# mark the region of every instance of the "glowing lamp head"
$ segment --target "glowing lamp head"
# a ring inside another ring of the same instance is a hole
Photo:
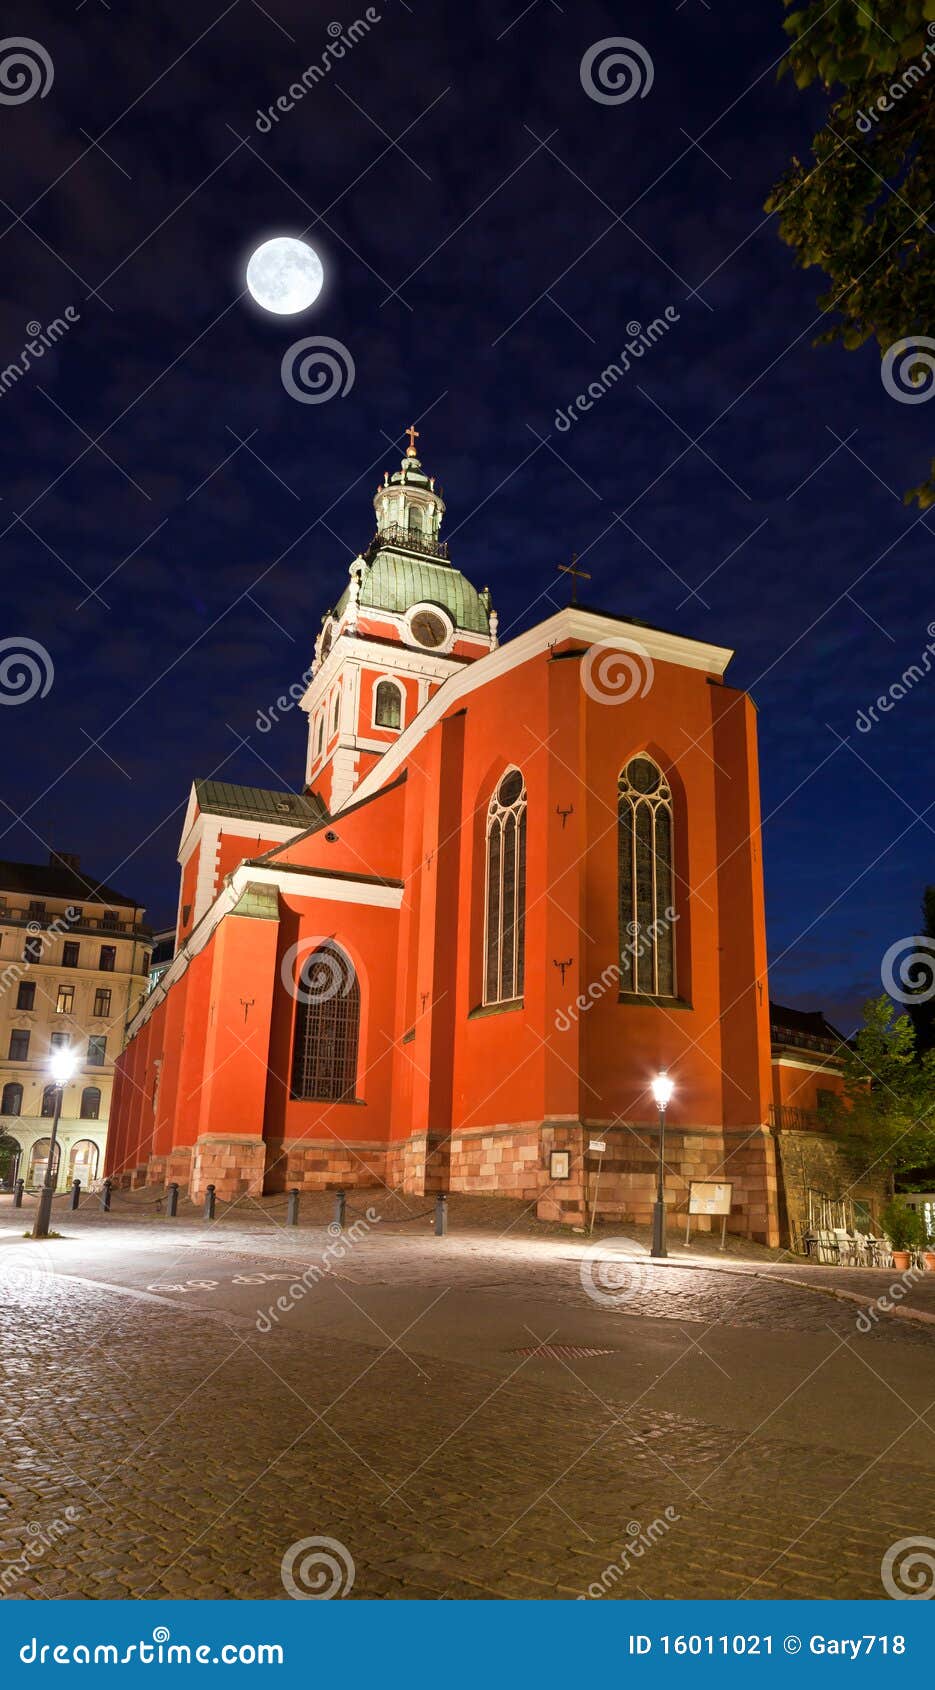
[[[664,1069],[652,1079],[651,1088],[656,1105],[660,1110],[664,1110],[670,1102],[674,1089],[674,1082]]]
[[[69,1048],[59,1048],[52,1055],[50,1062],[50,1072],[54,1083],[60,1086],[65,1084],[72,1078],[77,1066],[76,1056]]]

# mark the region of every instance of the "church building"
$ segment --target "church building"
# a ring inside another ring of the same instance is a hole
[[[134,1017],[118,1068],[106,1171],[128,1184],[179,1180],[197,1201],[211,1182],[222,1200],[248,1193],[363,1187],[484,1193],[522,1199],[542,1218],[581,1226],[589,1216],[600,1157],[600,1216],[647,1223],[653,1202],[658,1138],[651,1080],[664,1069],[675,1083],[666,1121],[666,1181],[671,1220],[684,1219],[691,1179],[731,1184],[731,1230],[772,1245],[779,1241],[779,1170],[772,1110],[794,1101],[786,1079],[779,1095],[771,1051],[755,706],[726,680],[730,650],[573,603],[502,644],[491,596],[460,573],[440,535],[446,508],[440,487],[421,465],[413,429],[404,459],[375,492],[376,531],[323,620],[302,708],[308,719],[308,756],[299,795],[196,779],[182,830],[176,955]]]

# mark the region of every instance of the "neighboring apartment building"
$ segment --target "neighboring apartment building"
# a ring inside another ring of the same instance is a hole
[[[61,1043],[72,1047],[80,1061],[74,1077],[64,1091],[59,1131],[57,1187],[64,1190],[76,1176],[86,1186],[102,1175],[115,1061],[123,1046],[125,1029],[147,990],[153,937],[142,921],[144,910],[133,899],[81,873],[78,857],[54,853],[46,865],[0,861],[0,1187],[9,1188],[17,1176],[36,1187],[45,1177],[55,1099],[48,1072],[50,1054]]]

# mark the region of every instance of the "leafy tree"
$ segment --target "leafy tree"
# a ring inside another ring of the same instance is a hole
[[[822,1107],[823,1124],[836,1136],[845,1152],[863,1172],[873,1168],[895,1175],[904,1170],[922,1169],[935,1162],[935,1051],[917,1059],[914,1027],[908,1014],[898,1014],[891,1000],[884,994],[864,1006],[864,1025],[844,1054],[844,1097],[826,1098]]]
[[[934,0],[815,0],[790,14],[783,26],[792,41],[778,74],[791,74],[801,90],[819,81],[829,93],[840,87],[813,142],[810,160],[794,159],[768,198],[765,208],[777,214],[780,237],[795,250],[798,265],[824,269],[831,286],[817,301],[828,322],[815,344],[837,343],[854,350],[874,336],[883,352],[935,328],[935,271],[931,213],[935,203],[935,34],[926,28],[935,18]],[[910,345],[908,360],[896,353],[901,392],[932,377],[932,352],[915,354]],[[935,503],[935,459],[926,478],[905,495],[923,508]]]

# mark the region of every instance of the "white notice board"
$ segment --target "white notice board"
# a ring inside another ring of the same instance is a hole
[[[732,1182],[690,1181],[689,1214],[693,1215],[726,1216],[730,1214],[732,1202]]]

